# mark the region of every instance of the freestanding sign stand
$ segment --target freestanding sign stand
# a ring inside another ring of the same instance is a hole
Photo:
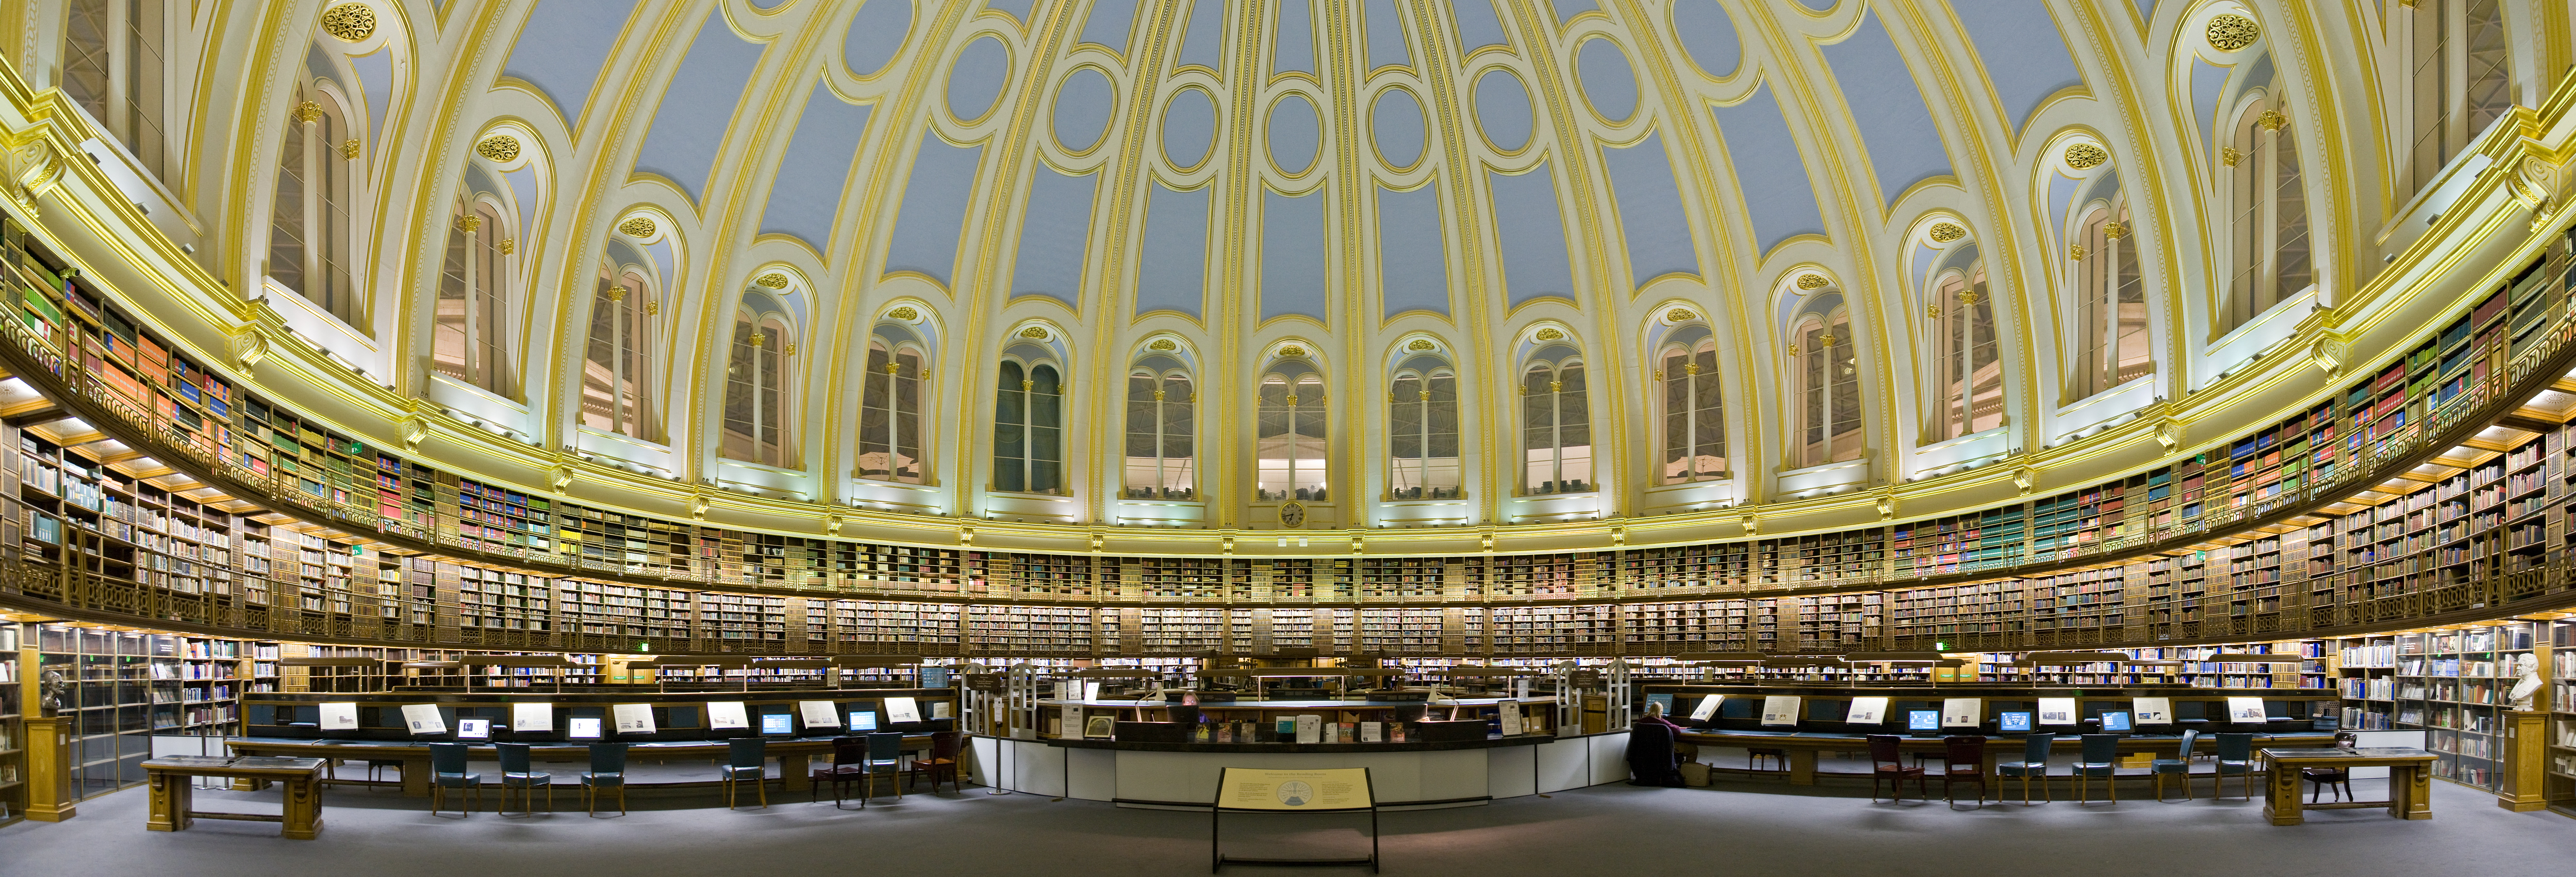
[[[1226,864],[1305,866],[1336,866],[1368,864],[1375,873],[1379,872],[1377,806],[1374,801],[1372,780],[1367,768],[1304,770],[1274,770],[1270,769],[1223,768],[1211,816],[1211,873],[1216,873]],[[1223,812],[1291,812],[1326,813],[1369,812],[1371,849],[1369,857],[1338,859],[1284,859],[1227,857],[1221,852],[1220,820]]]

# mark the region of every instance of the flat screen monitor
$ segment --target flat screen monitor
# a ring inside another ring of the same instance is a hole
[[[877,720],[876,713],[869,711],[853,711],[848,714],[848,731],[855,732],[873,731],[877,730]]]
[[[1908,730],[1914,731],[1937,732],[1940,728],[1940,713],[1936,710],[1915,710],[1908,713]]]
[[[2107,733],[2125,733],[2131,731],[2131,717],[2130,713],[2123,711],[2101,713],[2099,717],[2102,730]]]
[[[455,737],[459,740],[488,740],[490,735],[490,720],[477,718],[459,718]]]
[[[773,735],[784,736],[793,734],[793,716],[782,713],[774,713],[761,715],[761,732],[765,735]]]
[[[596,740],[601,738],[602,734],[603,719],[595,717],[588,718],[573,718],[569,720],[568,739],[579,740]]]
[[[1998,714],[1999,724],[1999,730],[2006,732],[2029,732],[2032,728],[2032,720],[2033,714],[2028,712],[2003,712]]]

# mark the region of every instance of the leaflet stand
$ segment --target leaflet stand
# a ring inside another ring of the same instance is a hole
[[[1379,872],[1379,842],[1378,809],[1374,799],[1373,780],[1367,768],[1307,770],[1274,770],[1226,767],[1220,770],[1220,780],[1211,809],[1211,874],[1218,873],[1225,864],[1285,866],[1329,866],[1368,865],[1374,874]],[[1371,853],[1365,858],[1323,859],[1241,858],[1224,856],[1221,849],[1220,819],[1223,812],[1254,813],[1347,813],[1363,811],[1370,814]]]

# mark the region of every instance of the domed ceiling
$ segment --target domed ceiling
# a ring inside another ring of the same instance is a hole
[[[2394,45],[2382,12],[2339,11],[2290,27],[2277,4],[2167,0],[772,0],[362,1],[269,9],[264,26],[308,49],[238,62],[265,90],[241,97],[242,141],[194,156],[200,202],[236,167],[279,168],[299,126],[341,125],[352,167],[347,302],[326,302],[270,234],[236,234],[232,254],[267,269],[270,302],[297,331],[447,415],[601,463],[734,490],[916,514],[1175,527],[1423,526],[1644,516],[1880,489],[2078,445],[2259,356],[2380,266],[2382,220],[2415,196],[2399,134],[2367,130],[2378,91],[2330,81],[2358,46]],[[260,171],[208,212],[257,230],[289,175]],[[2530,104],[2537,75],[2516,74],[2506,99]]]

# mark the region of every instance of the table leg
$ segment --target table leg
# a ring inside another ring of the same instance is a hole
[[[2287,765],[2276,763],[2270,772],[2270,789],[2265,811],[2272,825],[2279,826],[2298,825],[2303,823],[2303,803],[2299,787],[2299,775],[2296,769]]]
[[[427,755],[416,758],[404,757],[401,771],[403,792],[406,797],[423,798],[430,797],[431,767]]]
[[[188,829],[192,823],[194,777],[163,773],[153,773],[149,775],[150,800],[147,831],[179,831]]]
[[[2430,771],[2428,766],[2392,766],[2389,780],[2391,788],[2392,816],[2412,820],[2428,820],[2432,818],[2430,810]]]
[[[1791,748],[1788,752],[1791,777],[1790,782],[1794,785],[1811,786],[1816,784],[1817,750],[1806,748]]]
[[[806,755],[795,755],[781,754],[778,758],[782,781],[782,788],[789,790],[802,790],[811,788],[810,757]]]
[[[309,840],[316,839],[322,827],[321,808],[321,784],[317,777],[305,777],[284,782],[283,837],[290,839]]]

